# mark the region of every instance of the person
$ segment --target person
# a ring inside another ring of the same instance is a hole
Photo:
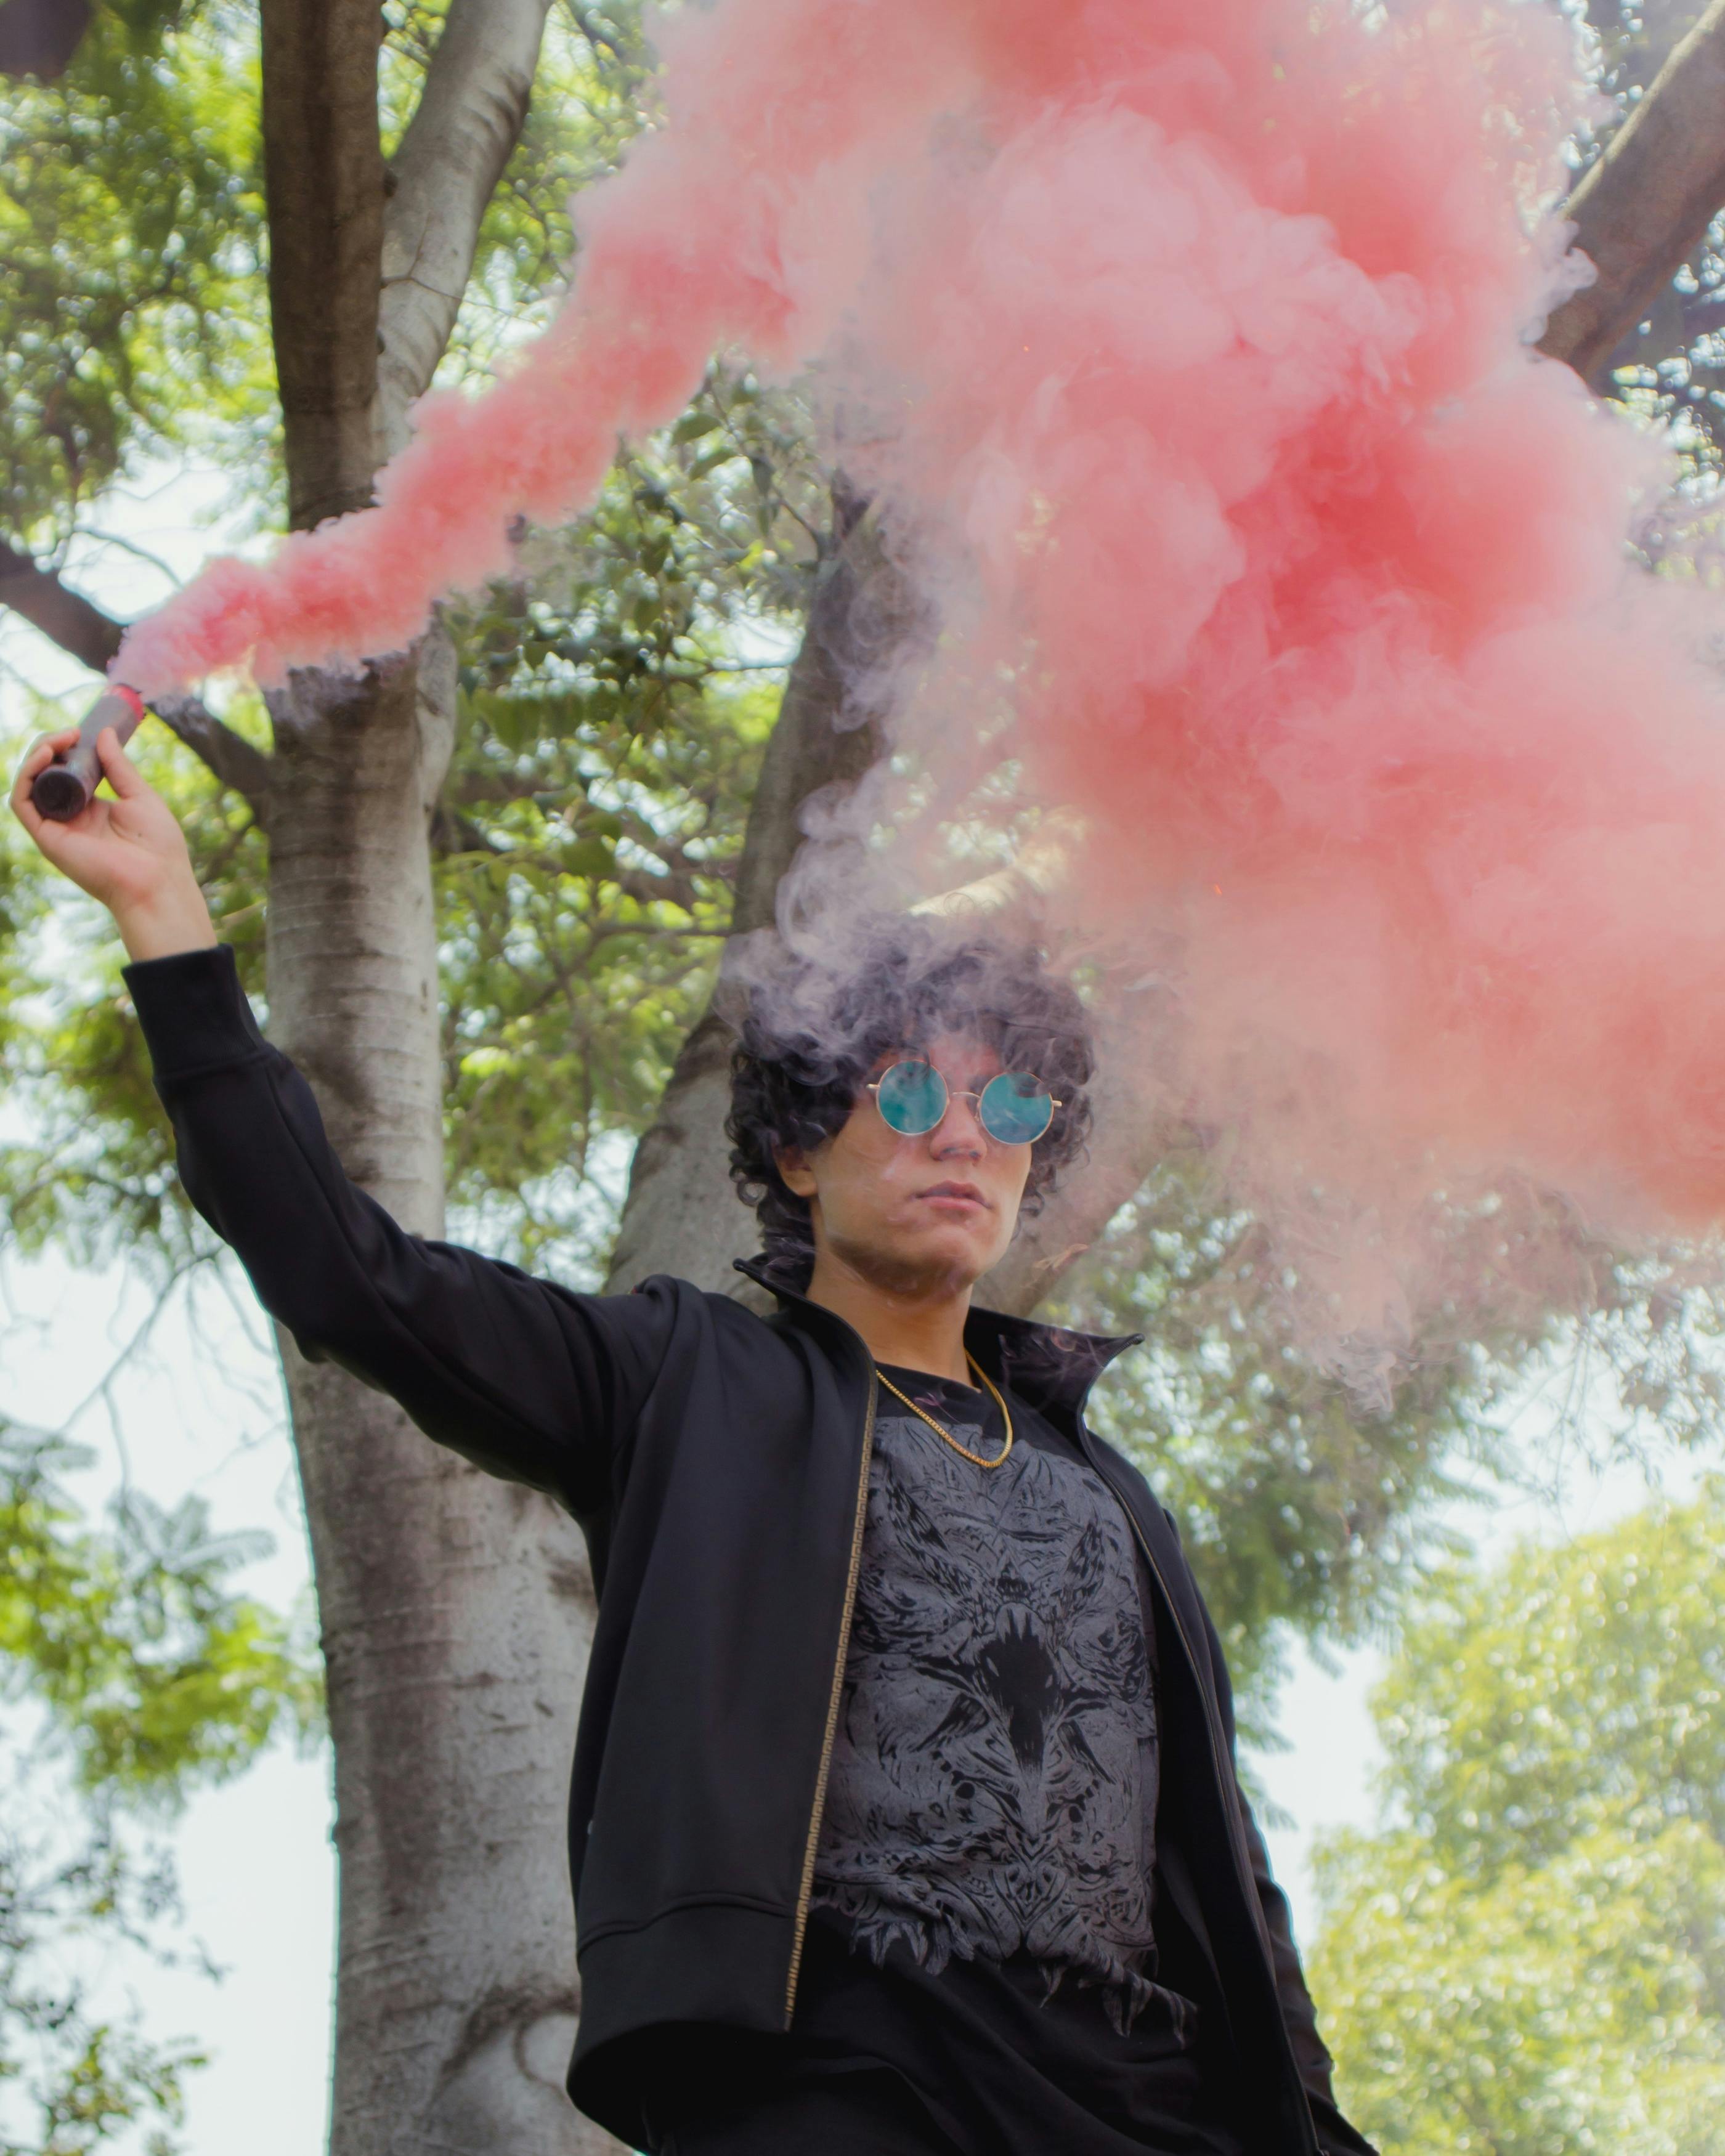
[[[1030,948],[915,920],[888,923],[842,963],[791,964],[757,991],[736,1045],[730,1122],[735,1182],[758,1214],[763,1251],[742,1269],[773,1294],[775,1315],[666,1276],[614,1297],[578,1294],[459,1247],[408,1235],[342,1173],[304,1079],[263,1037],[202,900],[176,820],[108,734],[100,752],[113,793],[63,826],[35,816],[28,789],[61,736],[26,757],[13,801],[47,858],[113,911],[187,1191],[308,1357],[329,1358],[394,1397],[429,1437],[567,1506],[587,1535],[599,1604],[572,1774],[569,1829],[583,2007],[568,2086],[575,2104],[631,2145],[679,2156],[1371,2156],[1338,2110],[1281,1895],[1237,1777],[1224,1658],[1168,1512],[1083,1414],[1092,1381],[1131,1341],[1093,1337],[990,1312],[972,1291],[1085,1146],[1092,1055],[1082,1004]]]

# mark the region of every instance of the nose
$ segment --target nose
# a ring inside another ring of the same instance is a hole
[[[952,1158],[980,1158],[985,1156],[987,1137],[978,1120],[976,1102],[966,1094],[951,1093],[942,1119],[930,1135],[931,1152],[937,1160]]]

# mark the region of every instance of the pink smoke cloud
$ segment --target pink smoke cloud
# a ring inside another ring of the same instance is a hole
[[[1206,1116],[1242,1128],[1262,1188],[1318,1180],[1367,1199],[1506,1173],[1532,1176],[1625,1226],[1699,1228],[1725,1212],[1725,710],[1697,649],[1717,624],[1709,601],[1633,567],[1625,544],[1635,506],[1665,483],[1658,451],[1525,341],[1573,271],[1527,206],[1556,190],[1560,133],[1580,103],[1565,33],[1543,11],[1461,1],[1373,28],[1296,0],[726,0],[665,25],[666,126],[584,203],[582,269],[560,320],[490,393],[426,399],[413,444],[381,475],[377,508],[288,542],[265,567],[222,562],[130,635],[118,670],[148,692],[247,660],[261,672],[399,646],[419,632],[434,598],[503,570],[509,517],[562,518],[593,498],[618,435],[668,421],[694,392],[712,348],[735,341],[780,371],[819,360],[848,419],[846,457],[949,583],[957,644],[902,721],[906,741],[956,796],[1009,679],[1009,750],[1030,795],[1080,812],[1086,839],[1057,911],[1153,954],[1179,984],[1179,1067],[1161,1081]]]

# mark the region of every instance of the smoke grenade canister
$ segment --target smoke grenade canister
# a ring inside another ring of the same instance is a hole
[[[103,692],[83,720],[76,743],[39,773],[32,786],[32,801],[39,815],[52,821],[72,821],[89,803],[102,775],[96,749],[98,736],[110,726],[123,747],[146,713],[141,697],[127,685],[114,684]]]

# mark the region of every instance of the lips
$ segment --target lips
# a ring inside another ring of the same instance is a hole
[[[990,1209],[989,1202],[977,1186],[967,1182],[943,1181],[916,1193],[916,1199],[940,1209],[959,1213],[979,1209]]]

